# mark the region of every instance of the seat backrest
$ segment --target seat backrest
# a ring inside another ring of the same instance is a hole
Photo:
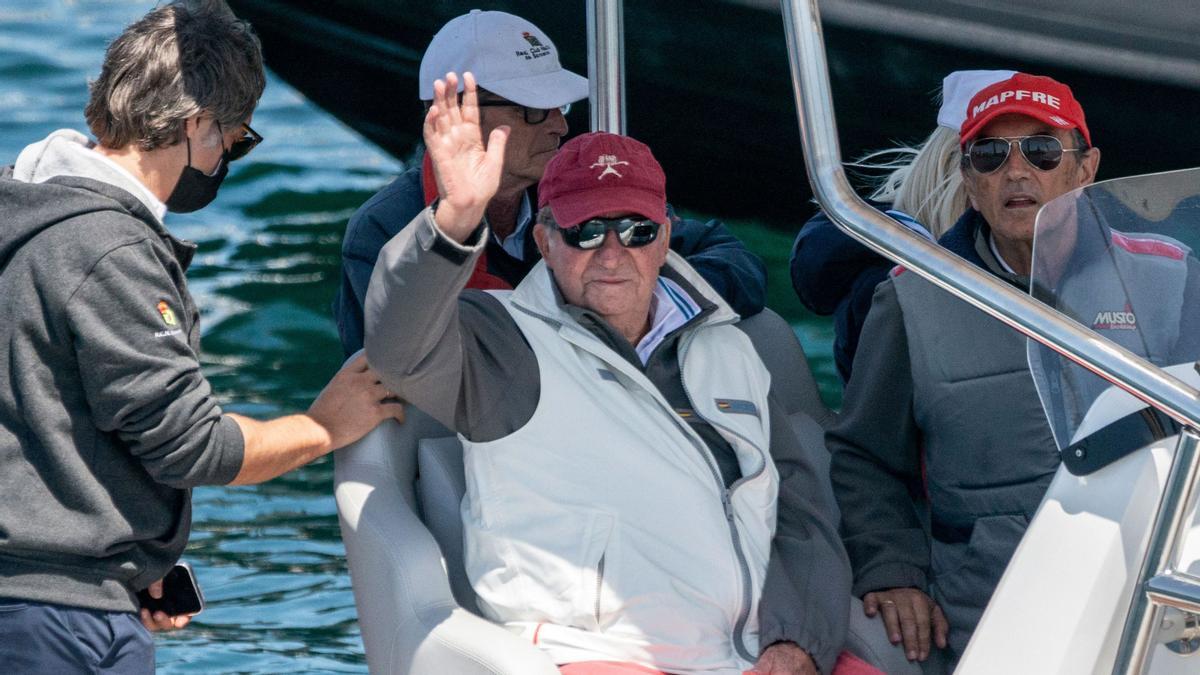
[[[737,324],[750,338],[771,375],[774,392],[789,413],[802,412],[823,428],[830,426],[836,416],[822,401],[804,351],[793,329],[782,317],[772,310],[765,309],[757,315],[744,319]]]
[[[463,554],[463,529],[460,507],[466,489],[462,448],[459,440],[452,436],[448,437],[422,439],[418,445],[417,456],[419,471],[417,493],[423,519],[439,546],[446,561],[446,569],[452,591],[459,606],[477,613],[476,596],[466,575]]]
[[[457,476],[460,485],[446,488],[448,509],[453,511],[454,518],[435,517],[438,523],[457,521],[457,508],[462,490],[461,447],[447,429],[410,405],[403,425],[387,420],[357,442],[335,453],[335,495],[368,666],[372,673],[451,673],[468,675],[557,675],[558,670],[543,652],[512,633],[463,609],[456,600],[467,585],[463,571],[460,533],[456,539],[437,542],[422,518],[421,496],[441,491],[436,470],[427,467],[429,482],[418,483],[418,450],[424,439],[442,439],[426,443],[433,447],[441,443],[441,456],[458,462],[457,473],[449,469],[444,476]],[[474,610],[473,596],[462,603]],[[443,558],[441,545],[446,547],[447,559]]]

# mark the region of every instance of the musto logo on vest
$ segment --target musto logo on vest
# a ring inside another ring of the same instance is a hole
[[[1091,326],[1093,330],[1132,330],[1136,328],[1137,319],[1129,304],[1126,304],[1123,311],[1102,311],[1098,312]]]

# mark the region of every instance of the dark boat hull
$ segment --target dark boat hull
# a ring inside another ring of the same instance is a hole
[[[786,223],[807,216],[813,207],[803,164],[780,16],[775,12],[714,0],[695,0],[687,3],[627,2],[625,7],[628,133],[651,144],[667,171],[669,196],[676,204],[729,217],[752,216]],[[1200,109],[1200,91],[1057,67],[1053,64],[1008,61],[990,54],[863,30],[824,26],[843,154],[848,159],[899,141],[917,142],[932,130],[937,109],[932,99],[946,71],[965,68],[1010,68],[1048,74],[1070,84],[1085,107],[1094,140],[1104,151],[1101,178],[1193,166],[1194,128],[1194,112]],[[252,22],[262,39],[268,66],[307,96],[392,155],[409,158],[419,140],[422,110],[416,96],[418,63],[429,40],[440,26],[476,3],[348,0],[229,0],[237,13]],[[555,40],[567,68],[586,73],[586,25],[582,1],[499,0],[488,5],[532,19]],[[587,129],[587,105],[578,105],[569,117],[573,133]]]

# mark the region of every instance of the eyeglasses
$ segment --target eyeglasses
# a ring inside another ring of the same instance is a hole
[[[660,229],[660,224],[648,219],[622,218],[617,219],[595,218],[569,228],[558,228],[565,243],[575,248],[585,250],[599,249],[603,244],[608,231],[614,232],[622,246],[629,248],[643,247],[655,241]]]
[[[553,109],[545,109],[528,107],[508,101],[498,100],[478,101],[478,107],[510,107],[522,109],[524,121],[528,124],[533,125],[537,125],[546,121]],[[567,115],[571,107],[570,103],[557,107],[557,109],[563,116]]]
[[[242,128],[244,135],[233,143],[227,150],[227,161],[231,162],[243,158],[260,143],[264,140],[262,136],[256,132],[247,124],[243,123]],[[219,132],[223,135],[223,131],[219,122],[215,122]]]
[[[968,144],[963,157],[963,162],[979,173],[988,174],[998,170],[1008,160],[1013,142],[1017,143],[1024,158],[1035,168],[1042,171],[1052,171],[1060,165],[1065,152],[1084,152],[1081,148],[1065,149],[1058,138],[1050,135],[1033,135],[1020,137],[993,137],[977,139]]]

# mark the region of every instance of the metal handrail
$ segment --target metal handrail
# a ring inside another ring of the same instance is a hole
[[[826,58],[816,0],[781,0],[793,88],[808,175],[815,197],[830,218],[850,236],[993,317],[1077,363],[1185,425],[1200,428],[1200,392],[1137,355],[1099,335],[959,257],[909,231],[866,204],[851,188],[842,167]]]
[[[1145,672],[1153,646],[1152,637],[1161,620],[1164,606],[1169,604],[1185,611],[1198,612],[1196,586],[1188,583],[1189,577],[1168,572],[1178,568],[1182,547],[1191,524],[1190,517],[1195,507],[1197,495],[1197,479],[1200,475],[1200,437],[1193,428],[1185,428],[1179,436],[1174,457],[1152,527],[1146,551],[1127,613],[1112,673],[1131,674]]]
[[[623,6],[623,0],[587,0],[588,56],[590,115],[590,127],[592,131],[604,131],[624,135],[626,127]]]

